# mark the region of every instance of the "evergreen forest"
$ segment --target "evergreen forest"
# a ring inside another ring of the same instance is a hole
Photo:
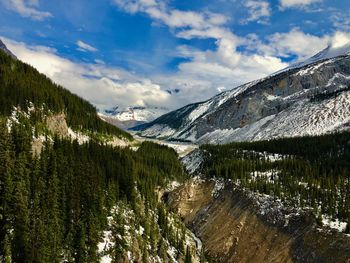
[[[95,108],[88,102],[57,85],[30,66],[15,59],[0,51],[0,256],[0,262],[41,262],[45,263],[64,262],[100,262],[102,258],[108,256],[112,262],[123,262],[130,259],[139,262],[147,262],[151,259],[158,259],[168,262],[170,256],[176,259],[185,259],[190,262],[193,249],[187,245],[190,233],[178,217],[171,213],[159,200],[159,194],[173,181],[182,182],[187,177],[175,151],[167,147],[149,142],[123,148],[110,146],[100,138],[115,136],[129,141],[133,140],[131,135],[101,120],[98,116]],[[50,115],[63,113],[70,128],[92,135],[89,140],[84,143],[48,131],[45,120]],[[37,153],[33,149],[33,140],[40,136],[43,146]],[[12,118],[15,111],[17,118]]]
[[[322,215],[348,223],[346,232],[350,234],[350,132],[339,133],[312,137],[285,138],[267,141],[247,142],[238,142],[225,145],[205,145],[200,147],[204,153],[203,172],[208,178],[219,177],[231,180],[242,188],[248,189],[254,192],[270,195],[291,206],[312,209],[321,224]]]
[[[165,187],[171,180],[183,181],[186,177],[175,151],[169,148],[148,142],[144,142],[137,151],[127,149],[115,148],[92,141],[81,145],[74,141],[56,138],[45,146],[40,155],[33,155],[31,148],[31,135],[19,124],[9,132],[3,119],[0,123],[0,223],[1,227],[0,238],[0,256],[3,262],[99,262],[100,257],[97,247],[101,240],[101,232],[107,228],[107,220],[117,203],[121,203],[135,213],[133,227],[140,226],[145,230],[142,236],[144,244],[152,244],[147,252],[157,255],[164,240],[168,240],[173,247],[179,248],[180,253],[185,256],[184,238],[179,229],[185,230],[181,223],[170,223],[167,209],[159,202],[155,189]],[[127,250],[125,240],[120,239],[113,248],[114,262],[120,262]],[[114,214],[115,222],[120,222],[126,217],[122,212]],[[123,232],[118,223],[115,230],[118,238]],[[167,257],[163,249],[163,256]]]
[[[75,130],[86,130],[90,132],[97,132],[126,138],[132,141],[132,136],[116,127],[105,122],[98,117],[95,107],[85,100],[74,94],[62,87],[52,82],[49,78],[44,75],[39,73],[36,69],[31,66],[13,58],[0,50],[0,114],[7,116],[13,112],[14,107],[27,111],[28,107],[33,106],[41,111],[36,111],[36,115],[32,116],[34,123],[42,120],[43,116],[52,113],[65,113],[68,126]]]

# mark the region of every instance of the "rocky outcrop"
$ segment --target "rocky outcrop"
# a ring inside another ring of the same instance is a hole
[[[270,199],[261,200],[253,196],[235,189],[232,184],[228,184],[218,194],[213,196],[214,182],[210,181],[191,180],[175,191],[168,195],[167,202],[170,207],[180,215],[189,228],[202,240],[206,254],[215,261],[223,262],[347,262],[350,258],[350,236],[327,229],[321,229],[317,226],[315,218],[307,211],[299,211],[289,208],[281,207],[279,203],[275,203]]]
[[[69,134],[68,130],[68,126],[66,121],[66,117],[65,114],[61,113],[63,114],[57,114],[49,116],[46,119],[46,124],[47,128],[51,133],[63,138],[67,138]]]

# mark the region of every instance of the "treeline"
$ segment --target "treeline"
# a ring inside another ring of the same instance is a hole
[[[296,155],[300,157],[304,157],[310,160],[314,160],[326,158],[330,158],[339,159],[339,156],[350,157],[350,132],[342,132],[344,133],[329,134],[318,136],[311,136],[287,138],[283,138],[266,141],[246,142],[235,142],[218,147],[218,149],[233,149],[252,150],[252,151],[276,153],[287,155]]]
[[[152,239],[156,254],[164,235],[171,236],[179,246],[183,244],[171,230],[171,223],[165,217],[166,209],[158,204],[155,189],[160,186],[165,186],[169,180],[183,180],[186,176],[174,150],[148,142],[142,144],[137,152],[127,149],[114,148],[96,143],[92,141],[81,145],[74,141],[55,138],[53,142],[47,143],[40,155],[35,157],[31,150],[31,131],[23,128],[22,124],[14,125],[9,134],[5,119],[1,119],[0,126],[0,262],[99,262],[97,245],[101,240],[101,231],[107,228],[107,215],[118,202],[126,203],[136,213],[137,223],[145,229],[145,240]],[[145,217],[145,212],[158,223],[163,233],[155,232],[150,220]],[[116,263],[121,255],[115,247]],[[156,211],[151,214],[145,211]]]
[[[43,108],[44,112],[65,113],[67,118],[68,125],[75,130],[88,130],[91,132],[107,133],[132,139],[130,135],[114,126],[102,121],[98,116],[96,112],[96,108],[90,104],[90,103],[60,86],[55,84],[47,77],[39,72],[31,66],[13,58],[0,50],[0,114],[7,116],[12,112],[14,106],[19,107],[24,111],[28,108],[31,101],[38,110]]]
[[[348,222],[347,232],[350,232],[350,132],[311,137],[289,138],[266,141],[233,143],[219,146],[207,145],[201,147],[205,153],[205,159],[203,167],[206,176],[211,177],[215,176],[230,179],[247,189],[257,192],[271,195],[291,205],[299,207],[309,207],[314,209],[315,215],[321,219],[321,215],[326,215],[334,219]]]

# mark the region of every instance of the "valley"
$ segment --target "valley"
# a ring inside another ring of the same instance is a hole
[[[231,183],[226,183],[214,196],[215,181],[208,180],[201,180],[197,178],[188,182],[167,197],[168,204],[173,210],[180,214],[184,221],[189,227],[203,242],[204,250],[208,258],[215,262],[347,262],[350,255],[350,237],[326,227],[322,228],[318,226],[314,218],[309,211],[305,211],[283,207],[280,203],[267,196],[250,194],[241,191]]]
[[[164,192],[163,200],[172,211],[180,216],[185,224],[201,240],[207,260],[214,262],[347,262],[350,257],[350,241],[348,213],[349,198],[348,164],[344,163],[343,177],[335,179],[344,182],[333,186],[331,181],[325,186],[320,178],[316,180],[317,176],[312,176],[312,183],[306,177],[296,179],[296,183],[292,183],[293,169],[288,168],[288,174],[283,174],[283,162],[297,155],[302,155],[312,163],[314,158],[323,158],[322,152],[329,153],[345,144],[336,159],[341,162],[348,162],[349,147],[345,145],[350,140],[346,132],[342,140],[341,134],[317,137],[289,139],[277,141],[226,145],[221,147],[209,146],[199,146],[180,159],[192,177],[171,191]],[[230,161],[248,158],[251,166],[246,163],[245,168],[236,165],[231,172],[227,171]],[[216,161],[228,166],[221,168],[226,174],[220,174],[220,168],[216,168],[207,172],[206,167],[214,167]],[[331,200],[338,197],[332,194],[327,197],[328,193],[334,193],[337,188],[340,195],[338,200]],[[247,169],[246,178],[237,172]],[[341,207],[336,207],[345,200],[343,213]],[[319,145],[313,150],[307,145]],[[328,161],[324,160],[324,168],[328,166]],[[305,148],[298,145],[300,139]],[[317,193],[313,192],[317,189],[323,189]],[[233,147],[228,155],[229,147]],[[251,165],[256,161],[257,166]],[[333,176],[327,175],[328,180]],[[317,185],[314,190],[312,184]],[[221,149],[224,155],[220,156]],[[158,140],[157,143],[165,143]],[[318,151],[317,155],[312,151]],[[296,173],[306,174],[300,171]],[[332,188],[328,192],[327,187]],[[252,173],[256,169],[260,170]]]
[[[340,48],[328,47],[315,56],[260,79],[221,93],[204,102],[193,103],[171,112],[165,107],[134,106],[121,109],[117,107],[103,111],[82,98],[54,82],[31,66],[22,62],[0,41],[0,262],[60,263],[169,262],[176,263],[249,262],[350,262],[350,45]],[[179,96],[180,90],[175,89],[167,95]]]

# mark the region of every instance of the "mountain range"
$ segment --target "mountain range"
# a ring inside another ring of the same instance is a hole
[[[194,262],[348,262],[350,251],[349,150],[350,132],[310,137],[285,138],[277,140],[236,143],[224,145],[197,145],[139,138],[101,120],[107,118],[121,122],[149,120],[166,109],[139,107],[124,109],[115,108],[98,113],[93,105],[55,83],[32,67],[0,51],[0,220],[2,228],[0,232],[0,262]],[[221,143],[233,140],[250,140],[347,130],[349,126],[349,55],[347,51],[329,58],[334,49],[328,48],[304,64],[294,65],[268,77],[220,94],[205,102],[192,104],[138,127],[145,133],[158,130],[157,136],[168,139]]]
[[[143,107],[137,106],[133,106],[135,107],[131,107],[123,108],[115,107],[111,109],[107,109],[99,112],[99,116],[104,120],[118,127],[123,129],[127,129],[135,126],[150,122],[170,111],[166,108],[147,106]]]
[[[165,139],[189,141],[197,143],[225,143],[233,141],[252,141],[286,137],[317,135],[349,129],[350,121],[350,44],[339,47],[328,47],[306,61],[298,63],[264,78],[245,84],[226,92],[221,93],[206,101],[188,105],[164,115],[149,123],[137,126],[133,128],[143,136]]]

